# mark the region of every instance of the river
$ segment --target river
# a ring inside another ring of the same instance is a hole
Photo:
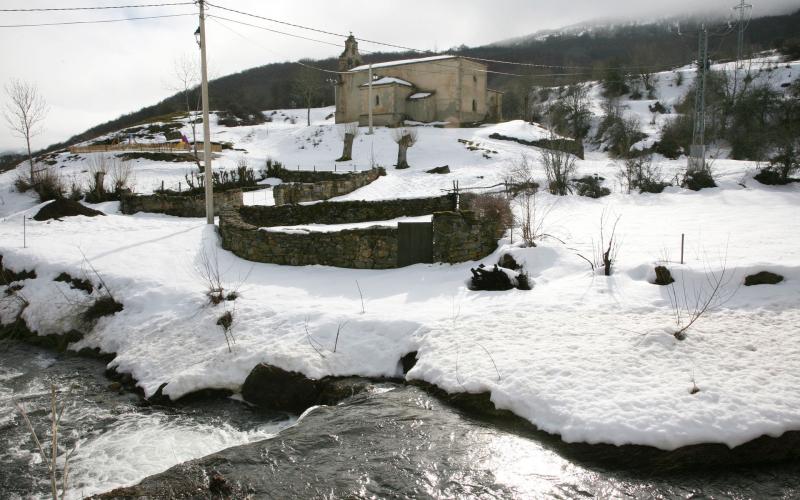
[[[73,387],[63,419],[64,445],[79,445],[72,461],[70,498],[78,498],[145,480],[132,492],[157,498],[172,495],[196,496],[199,488],[237,498],[397,498],[800,498],[800,462],[664,474],[622,471],[569,457],[551,440],[526,425],[505,421],[499,424],[471,417],[418,387],[383,383],[334,407],[316,407],[299,420],[289,415],[259,410],[233,399],[208,399],[167,406],[149,405],[134,394],[111,391],[102,362],[9,342],[0,349],[0,490],[2,498],[47,497],[49,490],[44,463],[39,460],[29,434],[12,403],[23,402],[41,435],[45,435],[49,386]]]

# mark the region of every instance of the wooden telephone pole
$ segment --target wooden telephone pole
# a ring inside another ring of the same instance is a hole
[[[204,0],[199,0],[199,42],[201,53],[201,73],[202,81],[201,85],[204,140],[204,171],[205,193],[205,204],[206,208],[207,224],[214,224],[213,178],[212,171],[212,155],[210,137],[208,83],[207,68],[205,24]]]

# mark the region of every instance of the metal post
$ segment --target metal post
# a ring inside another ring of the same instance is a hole
[[[706,169],[705,160],[705,140],[704,136],[705,128],[705,101],[706,71],[708,63],[708,38],[705,23],[700,28],[698,43],[698,64],[695,89],[696,93],[695,98],[695,109],[693,139],[690,149],[690,155],[687,167],[687,171],[702,171]]]
[[[23,215],[23,248],[26,248],[26,221],[27,217],[24,213]]]
[[[743,0],[741,0],[739,5],[733,7],[734,10],[739,10],[738,36],[737,45],[737,60],[736,69],[742,68],[743,47],[745,26],[744,21],[744,17],[746,9],[751,9],[752,5],[747,3]]]
[[[684,251],[685,235],[686,234],[682,233],[681,238],[681,254],[680,263],[683,264],[684,264]]]
[[[369,129],[367,133],[369,135],[373,135],[373,94],[372,85],[373,77],[372,64],[369,65],[368,80],[368,123]]]
[[[206,208],[207,224],[214,224],[213,182],[212,167],[212,158],[210,138],[209,107],[206,44],[205,25],[204,0],[199,0],[200,45],[201,53],[201,73],[202,81],[201,85],[204,140],[204,164],[205,186],[205,204]]]

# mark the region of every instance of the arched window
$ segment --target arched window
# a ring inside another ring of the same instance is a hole
[[[375,105],[378,106],[380,105],[380,99],[379,95],[376,95],[375,98]]]
[[[475,99],[473,99],[472,102],[472,110],[473,112],[477,112],[477,103]]]

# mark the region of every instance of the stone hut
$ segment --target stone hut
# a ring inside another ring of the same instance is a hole
[[[352,35],[346,40],[344,53],[339,58],[340,79],[338,84],[336,100],[336,123],[358,122],[360,126],[368,125],[369,107],[372,102],[373,125],[394,126],[400,125],[406,120],[425,122],[446,122],[453,125],[486,121],[501,121],[502,93],[487,88],[487,65],[464,57],[449,55],[442,55],[372,64],[372,96],[370,101],[369,65],[360,64],[361,60],[355,39]]]

